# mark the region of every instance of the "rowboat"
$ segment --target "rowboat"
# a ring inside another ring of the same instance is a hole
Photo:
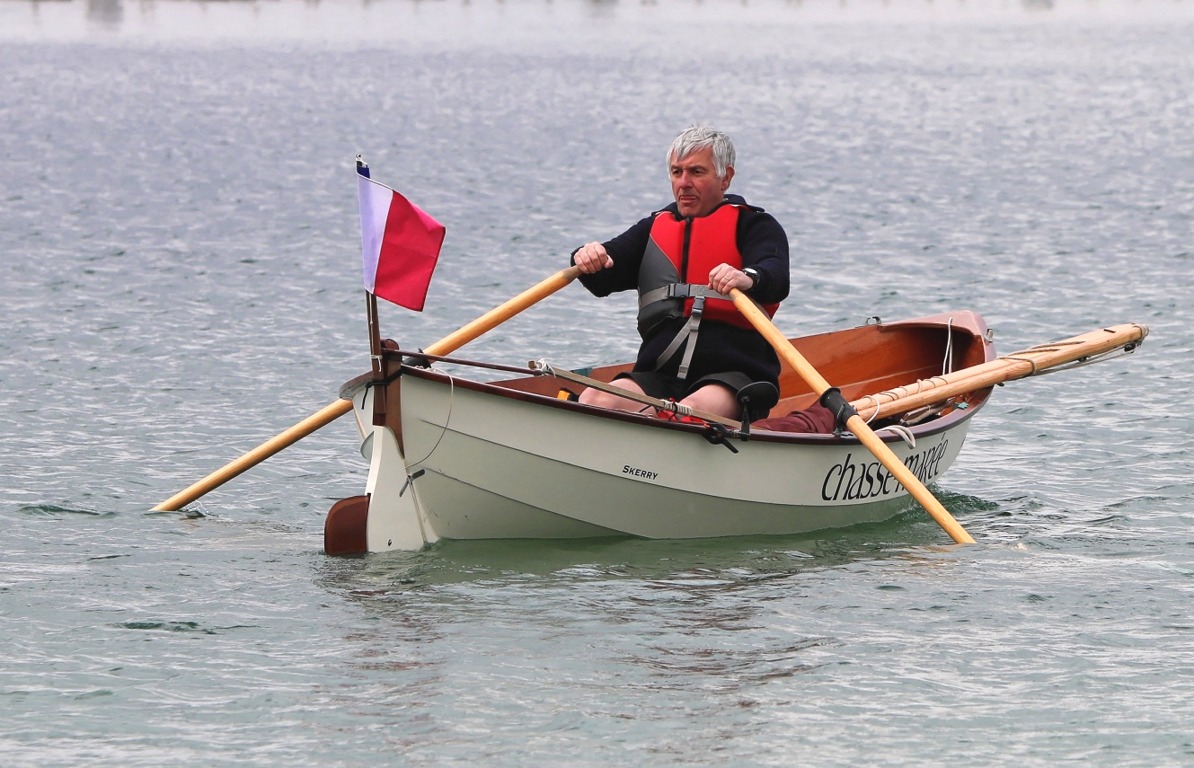
[[[876,319],[854,328],[788,339],[746,294],[731,288],[730,301],[777,353],[782,367],[778,386],[758,382],[739,391],[742,419],[737,421],[612,387],[628,363],[575,372],[541,361],[525,368],[446,357],[453,351],[576,280],[581,271],[574,265],[549,277],[420,352],[410,352],[379,336],[376,293],[366,290],[372,371],[344,383],[339,399],[154,507],[152,511],[175,511],[343,415],[353,411],[369,471],[365,493],[336,501],[325,518],[324,545],[329,556],[418,549],[444,539],[580,538],[619,536],[666,539],[803,533],[888,519],[916,502],[958,544],[975,542],[926,487],[951,466],[962,449],[972,417],[986,404],[995,384],[1134,350],[1148,334],[1147,326],[1132,324],[1109,327],[997,358],[986,321],[969,310],[883,324]],[[644,405],[640,411],[607,410],[578,402],[580,387],[605,388]],[[403,294],[402,301],[421,309],[421,296]],[[746,415],[764,411],[768,416],[751,424]],[[494,370],[516,375],[489,381]]]
[[[802,374],[784,361],[778,396],[768,418],[753,424],[703,415],[664,419],[676,406],[644,397],[647,407],[640,413],[606,410],[575,402],[581,386],[605,386],[630,364],[610,365],[580,372],[561,369],[539,360],[524,368],[404,351],[395,342],[376,340],[373,370],[344,383],[339,396],[352,403],[364,457],[371,463],[365,494],[336,501],[325,521],[325,551],[330,555],[417,549],[443,539],[578,538],[620,536],[665,539],[803,533],[885,520],[913,506],[907,487],[839,421],[836,430],[812,434],[787,432],[785,414],[801,414],[821,400]],[[933,483],[959,456],[972,419],[988,401],[995,384],[1134,350],[1148,334],[1146,325],[1117,325],[999,357],[984,319],[970,310],[887,323],[871,322],[852,328],[791,339],[790,344],[821,374],[915,477],[907,482]],[[496,372],[516,375],[485,381]],[[438,348],[454,348],[451,337]]]
[[[877,320],[852,328],[788,340],[743,292],[730,291],[735,306],[767,340],[782,360],[779,386],[753,384],[738,393],[744,419],[737,421],[637,394],[642,412],[610,411],[577,402],[579,387],[605,388],[629,363],[573,372],[540,360],[524,368],[447,357],[450,353],[572,282],[580,272],[575,265],[549,277],[420,352],[410,352],[379,336],[376,296],[367,293],[372,370],[345,383],[337,400],[154,507],[153,511],[175,511],[343,415],[353,411],[369,469],[365,493],[336,501],[325,519],[324,544],[329,556],[418,549],[443,539],[634,537],[684,538],[803,533],[884,520],[917,502],[957,544],[975,541],[927,489],[958,457],[973,417],[986,404],[995,384],[1089,363],[1137,349],[1149,332],[1139,323],[1112,326],[998,357],[983,318],[968,310],[884,324]],[[767,409],[767,418],[750,423],[745,414]],[[515,375],[491,380],[495,371]]]
[[[584,384],[599,386],[631,366],[614,364],[579,373],[538,362],[524,369],[407,352],[388,340],[382,344],[375,370],[346,382],[339,395],[352,401],[364,457],[371,463],[365,494],[337,501],[327,516],[324,548],[330,554],[412,549],[443,539],[570,538],[628,536],[661,539],[800,533],[886,520],[911,506],[908,491],[849,432],[795,433],[744,422],[696,418],[660,419],[662,406],[635,413],[583,406],[572,397]],[[790,343],[846,397],[862,407],[878,402],[874,394],[993,362],[996,354],[984,320],[972,311],[963,311],[890,323],[873,322],[853,328],[792,339]],[[989,400],[989,384],[934,403],[911,414],[872,421],[879,436],[922,483],[937,480],[959,456],[972,419]],[[813,407],[818,395],[785,363],[772,415],[779,416]],[[493,371],[513,375],[487,382]]]

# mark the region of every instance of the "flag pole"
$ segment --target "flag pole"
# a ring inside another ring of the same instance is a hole
[[[381,361],[382,355],[382,343],[380,332],[377,297],[372,291],[366,289],[366,314],[369,338],[371,368],[374,384],[381,382],[383,378]],[[375,386],[374,397],[380,399],[375,401],[375,413],[384,413],[385,407],[385,387]],[[357,155],[355,161],[357,173],[366,178],[370,178],[370,170],[361,153]]]
[[[374,383],[374,413],[384,413],[386,404],[386,387],[380,385],[384,378],[382,366],[382,344],[378,316],[378,306],[377,297],[371,292],[366,291],[366,312],[369,336],[372,379]]]

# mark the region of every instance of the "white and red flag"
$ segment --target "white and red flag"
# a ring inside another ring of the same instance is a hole
[[[378,297],[415,311],[422,311],[431,277],[437,262],[445,234],[445,227],[394,190],[369,178],[365,167],[358,175],[364,285],[366,290]]]

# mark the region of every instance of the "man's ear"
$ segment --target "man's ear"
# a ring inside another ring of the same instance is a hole
[[[734,168],[731,166],[727,166],[725,170],[725,174],[722,178],[721,183],[721,189],[723,193],[727,190],[734,175]]]

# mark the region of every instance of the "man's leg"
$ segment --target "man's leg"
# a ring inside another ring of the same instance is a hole
[[[702,386],[680,401],[680,403],[701,411],[728,418],[739,418],[741,409],[736,400],[736,393],[723,384],[710,383]]]
[[[638,402],[624,398],[612,393],[590,387],[585,389],[579,396],[579,403],[610,409],[638,412],[650,407]],[[617,378],[610,385],[638,394],[644,394],[643,390],[632,378]]]

